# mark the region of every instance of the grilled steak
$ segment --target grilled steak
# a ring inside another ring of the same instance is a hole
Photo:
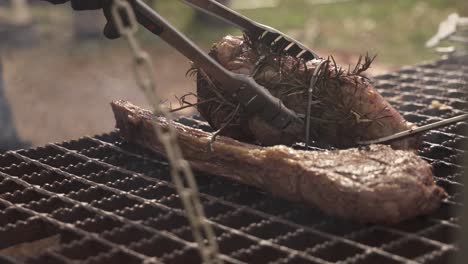
[[[363,222],[386,223],[394,223],[420,215],[427,214],[438,208],[446,193],[434,183],[430,165],[410,151],[396,150],[384,145],[373,145],[362,149],[354,148],[345,150],[323,151],[300,151],[284,146],[262,147],[245,143],[226,137],[219,137],[214,144],[211,152],[208,147],[211,134],[200,130],[174,123],[184,155],[195,169],[223,176],[239,182],[260,188],[280,197],[293,201],[302,202],[319,208],[328,214]],[[114,101],[112,106],[116,120],[116,125],[120,130],[120,135],[127,140],[164,155],[164,150],[155,133],[154,124],[164,127],[168,127],[168,122],[163,118],[155,118],[150,111],[144,110],[126,101]]]
[[[368,57],[359,61],[355,68],[350,70],[343,70],[331,59],[320,59],[305,61],[288,55],[275,53],[261,43],[241,37],[226,36],[212,47],[210,55],[228,70],[237,73],[251,76],[260,84],[267,88],[271,94],[280,99],[286,106],[300,115],[306,116],[308,101],[308,91],[312,77],[319,64],[323,63],[317,77],[317,81],[312,93],[311,123],[310,134],[313,140],[323,144],[341,148],[356,146],[356,141],[376,139],[409,129],[414,126],[407,122],[375,89],[363,73],[372,64],[372,59]],[[227,118],[238,103],[236,98],[225,92],[222,84],[216,82],[216,76],[207,76],[202,69],[198,69],[197,93],[200,102],[214,98],[218,100],[198,105],[198,110],[214,129],[218,129],[226,123]],[[223,131],[224,135],[244,141],[258,141],[265,145],[288,144],[303,140],[305,128],[298,134],[292,135],[271,127],[257,116],[244,113],[241,109],[239,114],[228,128]],[[416,136],[393,142],[392,146],[401,149],[416,148],[418,141]]]

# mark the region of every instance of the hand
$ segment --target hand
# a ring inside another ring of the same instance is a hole
[[[106,17],[107,21],[103,32],[106,37],[110,39],[115,39],[120,37],[118,31],[114,25],[111,14],[111,8],[112,0],[43,0],[55,4],[62,4],[70,1],[71,5],[74,10],[90,10],[103,9],[104,16]]]

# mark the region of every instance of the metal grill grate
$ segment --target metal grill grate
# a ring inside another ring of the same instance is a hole
[[[6,153],[0,156],[0,250],[24,243],[57,236],[60,243],[35,255],[24,258],[27,263],[69,263],[76,260],[88,263],[139,263],[143,261],[159,263],[198,263],[200,260],[178,197],[171,183],[167,165],[164,160],[141,148],[124,142],[114,133],[56,144],[50,144],[39,148]],[[457,250],[453,235],[460,227],[457,210],[461,208],[461,168],[459,164],[462,153],[461,146],[466,138],[463,133],[468,123],[460,123],[425,134],[420,154],[433,165],[438,182],[450,195],[436,213],[392,226],[362,225],[326,216],[314,209],[274,198],[253,188],[231,182],[220,177],[199,173],[197,177],[205,210],[216,232],[223,259],[228,263],[349,263],[447,263]],[[378,77],[375,81],[382,94],[403,113],[408,120],[420,124],[424,124],[461,114],[466,107],[466,96],[468,65],[459,56],[421,65]],[[436,99],[441,107],[430,107]]]

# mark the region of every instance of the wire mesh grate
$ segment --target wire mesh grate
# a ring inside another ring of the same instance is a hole
[[[28,263],[69,263],[75,261],[91,263],[199,263],[200,259],[177,194],[171,182],[167,162],[146,150],[121,140],[116,132],[43,146],[39,148],[6,153],[0,156],[0,255],[10,252],[15,245],[32,243],[40,249],[38,253],[15,258]],[[463,189],[461,157],[464,152],[460,146],[466,142],[464,132],[468,124],[463,122],[426,133],[419,154],[433,165],[438,184],[444,187],[449,194],[440,209],[430,216],[421,217],[392,226],[363,225],[327,216],[315,209],[277,199],[256,189],[203,173],[198,173],[197,178],[205,211],[214,228],[223,258],[227,263],[447,263],[457,251],[455,236],[460,227],[457,210],[462,207],[461,194]],[[460,114],[466,110],[466,95],[468,68],[465,57],[452,57],[407,68],[400,71],[380,76],[375,79],[375,84],[382,93],[408,120],[421,125]],[[207,128],[203,122],[184,117],[180,121],[196,127]],[[36,241],[50,241],[40,247]]]

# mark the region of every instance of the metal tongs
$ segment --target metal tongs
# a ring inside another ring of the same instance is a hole
[[[224,89],[237,98],[248,114],[259,114],[261,118],[272,126],[276,128],[295,135],[299,135],[304,132],[304,121],[293,111],[289,109],[277,98],[270,94],[268,90],[257,83],[251,77],[230,72],[203,51],[182,33],[176,29],[160,15],[141,0],[136,0],[131,2],[135,10],[137,21],[148,30],[157,35],[223,85]],[[270,27],[259,24],[212,0],[182,0],[186,3],[211,15],[216,16],[240,28],[250,37],[262,41],[276,51],[282,51],[299,58],[309,59],[318,58],[316,54],[297,41]]]

